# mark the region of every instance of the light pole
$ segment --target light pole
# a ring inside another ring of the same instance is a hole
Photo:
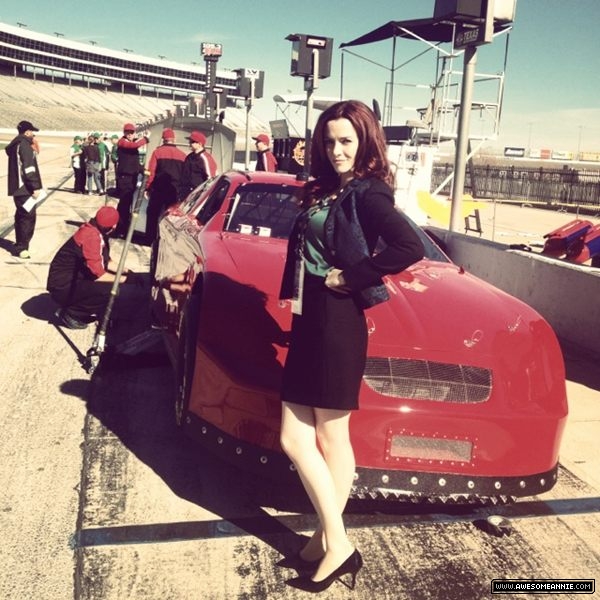
[[[215,95],[217,91],[216,81],[217,63],[223,52],[223,45],[218,43],[201,42],[201,55],[203,56],[205,64],[205,111],[204,118],[212,120],[214,116],[215,106],[216,100]]]
[[[460,227],[462,198],[463,198],[469,138],[469,125],[475,69],[477,58],[476,46],[467,46],[464,53],[463,76],[460,110],[458,121],[458,132],[456,144],[456,151],[454,169],[454,178],[452,190],[452,198],[450,222],[450,231],[457,231]]]
[[[465,177],[465,172],[469,142],[469,126],[470,112],[472,108],[472,96],[477,56],[477,47],[483,44],[491,43],[493,39],[495,15],[495,0],[481,0],[479,18],[456,23],[456,27],[453,39],[453,50],[464,49],[462,85],[458,119],[458,125],[454,169],[454,176],[449,231],[457,231],[460,226],[461,206],[463,197]],[[512,22],[513,16],[504,15],[504,19]]]
[[[581,147],[582,132],[583,126],[581,125],[579,126],[578,127],[578,134],[577,153],[577,157],[575,158],[579,159],[579,158]]]

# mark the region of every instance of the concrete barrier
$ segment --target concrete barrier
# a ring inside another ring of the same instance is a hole
[[[427,227],[445,246],[446,252],[455,263],[462,266],[469,272],[527,303],[548,321],[561,341],[600,357],[600,269],[548,258],[536,253],[512,249],[506,245],[433,227]]]

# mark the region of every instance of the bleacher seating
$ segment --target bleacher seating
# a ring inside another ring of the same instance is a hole
[[[141,123],[155,120],[161,116],[166,117],[169,112],[175,112],[175,105],[172,99],[121,93],[59,82],[44,81],[0,75],[0,129],[14,130],[17,123],[24,119],[30,120],[43,131],[70,132],[85,134],[92,131],[115,132],[119,133],[125,122]],[[241,156],[245,151],[246,118],[249,118],[249,129],[252,136],[269,131],[269,126],[253,114],[248,114],[245,108],[226,108],[224,124],[236,132],[236,151]],[[249,151],[254,152],[254,142],[250,140]]]
[[[0,79],[0,128],[14,128],[19,121],[26,118],[46,130],[87,132],[92,130],[111,131],[119,131],[124,121],[141,122],[151,120],[157,115],[173,108],[173,103],[170,99],[135,96],[66,84],[12,77],[3,75]]]

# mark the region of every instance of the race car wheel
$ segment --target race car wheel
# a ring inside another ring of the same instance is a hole
[[[200,295],[192,295],[189,299],[184,310],[181,324],[176,374],[175,415],[176,424],[181,427],[185,424],[189,401],[192,380],[194,373],[195,356],[196,352],[197,330],[200,306]]]

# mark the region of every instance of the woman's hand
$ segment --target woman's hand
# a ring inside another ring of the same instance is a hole
[[[331,268],[327,273],[325,280],[325,284],[328,288],[340,293],[347,294],[351,291],[347,286],[342,273],[341,269]]]

